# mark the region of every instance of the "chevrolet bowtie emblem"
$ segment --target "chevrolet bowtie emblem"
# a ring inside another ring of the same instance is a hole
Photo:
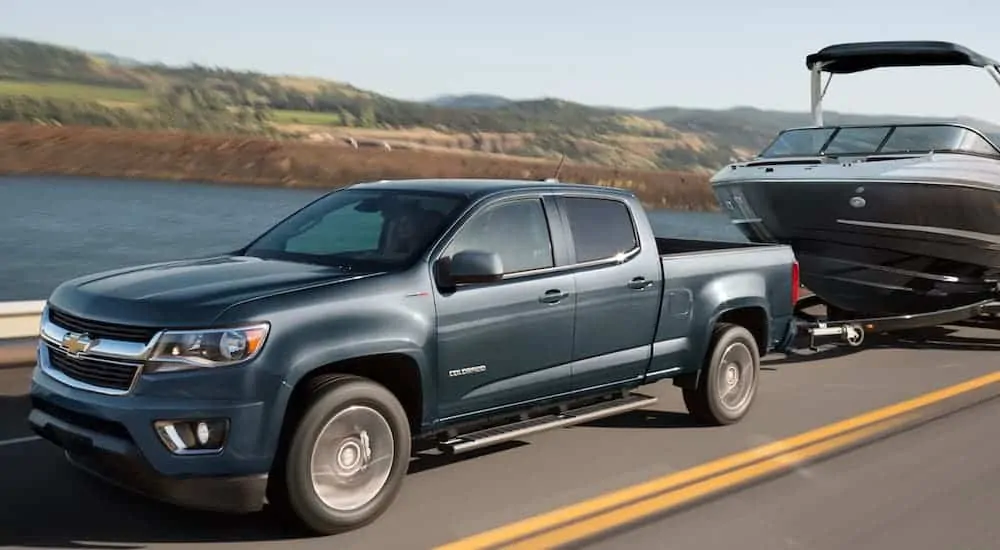
[[[89,335],[83,334],[67,333],[62,340],[62,345],[70,354],[75,355],[82,353],[86,353],[97,341],[91,339]]]

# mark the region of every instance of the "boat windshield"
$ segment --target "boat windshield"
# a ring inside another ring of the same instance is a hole
[[[932,152],[953,152],[1000,157],[1000,151],[978,132],[964,126],[944,124],[928,124],[924,125],[888,125],[824,127],[793,129],[781,132],[775,139],[757,158],[834,155],[917,154]]]

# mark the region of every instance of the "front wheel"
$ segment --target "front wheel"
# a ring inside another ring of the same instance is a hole
[[[286,515],[291,515],[312,532],[323,535],[330,535],[354,529],[372,522],[388,509],[398,493],[408,466],[411,446],[409,424],[405,411],[395,396],[384,387],[369,380],[355,377],[342,377],[316,390],[309,407],[296,428],[281,469],[276,503]]]
[[[737,423],[748,413],[757,391],[760,369],[759,348],[753,335],[744,327],[721,322],[713,331],[711,342],[711,353],[707,358],[696,388],[683,390],[683,396],[686,407],[695,420],[702,424],[719,426]]]

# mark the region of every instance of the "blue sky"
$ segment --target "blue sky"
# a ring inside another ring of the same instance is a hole
[[[952,0],[945,3],[922,0],[841,0],[831,3],[785,0],[672,2],[665,0],[506,0],[502,1],[398,0],[279,0],[173,0],[169,2],[136,2],[132,0],[11,0],[0,19],[0,33],[172,64],[197,63],[268,72],[321,76],[410,100],[464,92],[493,93],[518,98],[549,96],[594,104],[636,107],[667,106],[722,108],[741,105],[792,110],[808,110],[808,77],[803,56],[828,44],[849,41],[906,39],[955,41],[993,57],[1000,58],[1000,39],[995,31],[1000,5],[982,0]],[[827,108],[862,113],[919,114],[941,116],[964,114],[1000,122],[1000,90],[984,71],[970,67],[892,69],[835,77],[827,97]]]

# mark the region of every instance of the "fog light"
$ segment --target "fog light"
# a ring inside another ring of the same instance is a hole
[[[176,454],[188,454],[211,453],[221,451],[225,442],[230,422],[226,419],[200,419],[198,420],[161,420],[154,423],[155,429],[160,439],[169,450]]]
[[[209,427],[207,423],[203,422],[199,422],[197,426],[196,433],[198,441],[200,445],[206,445],[209,441],[211,437],[211,432]]]

